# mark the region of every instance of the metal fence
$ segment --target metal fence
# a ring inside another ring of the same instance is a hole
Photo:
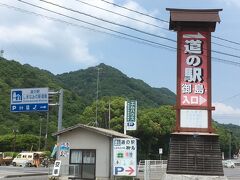
[[[138,179],[151,180],[158,180],[163,179],[164,174],[166,173],[167,161],[168,160],[140,160],[138,166],[138,170],[137,177]]]

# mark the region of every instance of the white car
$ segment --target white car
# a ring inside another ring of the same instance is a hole
[[[227,161],[223,161],[223,166],[229,168],[235,168],[235,163],[231,160],[225,160]]]
[[[20,153],[13,159],[12,164],[14,166],[19,166],[23,167],[28,166],[32,166],[33,164],[33,157],[34,153],[30,152],[23,152],[21,153]]]
[[[38,157],[43,154],[45,153],[42,152],[22,152],[20,153],[13,159],[12,164],[14,166],[28,167],[32,166],[36,166],[34,159],[34,156],[35,158],[37,154],[38,156]]]

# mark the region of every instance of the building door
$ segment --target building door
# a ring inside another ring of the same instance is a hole
[[[88,149],[71,149],[70,152],[70,160],[69,165],[70,163],[70,170],[69,168],[70,174],[74,174],[75,177],[81,179],[95,179],[96,161],[96,150]]]

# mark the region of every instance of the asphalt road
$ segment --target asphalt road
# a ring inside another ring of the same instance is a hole
[[[48,168],[44,168],[40,167],[41,168],[29,167],[21,167],[5,166],[0,166],[0,179],[6,178],[7,177],[13,179],[12,177],[16,177],[26,176],[25,178],[29,177],[30,176],[39,175],[37,176],[47,175],[49,170]],[[45,179],[47,179],[46,177]]]
[[[42,175],[44,176],[27,176],[19,177],[5,178],[0,178],[2,180],[34,180],[32,179],[37,180],[48,180],[48,176],[46,175]]]

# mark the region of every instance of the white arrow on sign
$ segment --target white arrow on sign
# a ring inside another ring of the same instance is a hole
[[[183,34],[183,38],[196,38],[201,39],[205,38],[202,34],[198,32],[197,34]]]
[[[201,105],[207,101],[206,99],[201,96],[200,95],[199,100],[200,105]]]

